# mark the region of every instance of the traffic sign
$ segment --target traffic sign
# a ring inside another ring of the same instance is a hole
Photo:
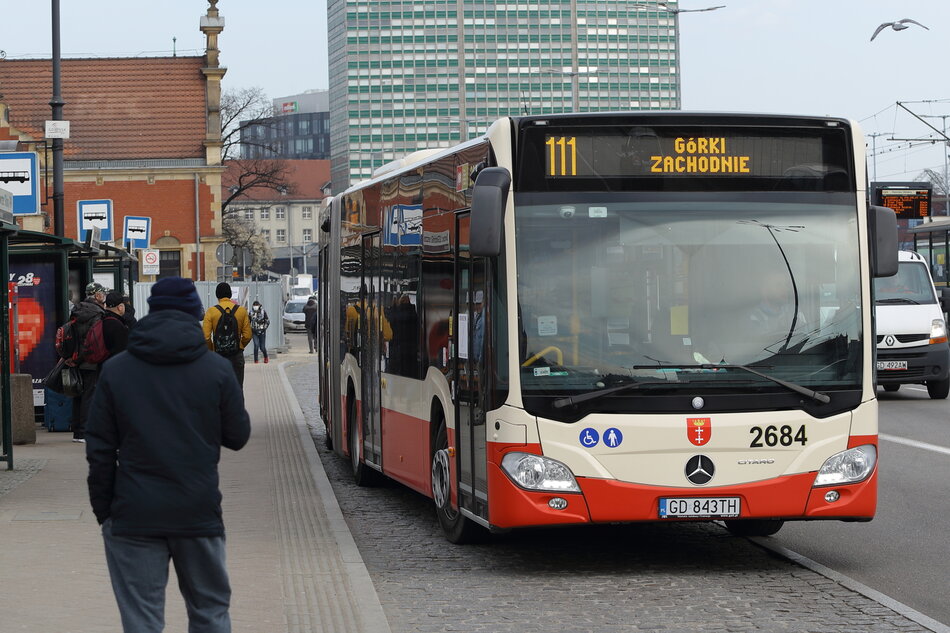
[[[79,200],[77,204],[78,222],[77,222],[79,242],[85,241],[87,232],[94,226],[100,229],[100,238],[102,242],[113,242],[113,200]]]
[[[153,249],[146,249],[142,251],[143,275],[156,275],[160,274],[160,259],[159,250]]]
[[[124,237],[123,241],[128,247],[130,251],[134,249],[147,249],[150,243],[151,217],[126,216],[124,220]]]
[[[216,248],[216,257],[219,263],[224,264],[231,264],[235,254],[233,246],[227,242],[219,244]]]
[[[36,152],[10,152],[8,153],[0,153],[0,186],[13,194],[13,214],[35,214],[40,212],[38,157]]]

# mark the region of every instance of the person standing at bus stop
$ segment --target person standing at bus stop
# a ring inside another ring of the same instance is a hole
[[[309,353],[315,353],[316,328],[316,324],[318,317],[318,304],[314,298],[310,297],[303,309],[305,317],[305,328],[307,333]]]
[[[255,300],[252,305],[250,316],[250,322],[252,333],[254,360],[255,364],[259,362],[259,352],[263,353],[263,359],[265,364],[269,363],[268,353],[266,346],[266,332],[270,324],[269,318],[266,311],[260,302]]]
[[[208,348],[219,353],[230,361],[232,365],[239,384],[243,387],[245,360],[243,351],[252,338],[252,334],[249,317],[246,309],[232,300],[232,291],[229,283],[223,282],[216,286],[216,296],[218,303],[207,310],[204,316],[202,325],[205,338]],[[226,313],[232,315],[236,323],[236,333],[231,333],[234,339],[227,342],[233,349],[224,349],[220,330],[219,323]]]
[[[225,561],[225,541],[218,468],[222,446],[239,451],[250,438],[250,420],[231,363],[207,349],[200,324],[202,305],[192,280],[169,276],[154,284],[149,300],[150,312],[130,332],[127,350],[103,365],[86,432],[89,499],[103,536],[107,563],[124,633],[158,633],[164,629],[164,606],[170,559],[173,563],[187,609],[190,632],[230,633],[229,607],[231,592]]]

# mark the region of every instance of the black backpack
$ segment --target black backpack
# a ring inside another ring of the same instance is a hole
[[[237,320],[234,315],[239,306],[235,306],[230,309],[224,309],[220,305],[216,305],[221,314],[214,330],[212,339],[215,351],[224,356],[232,356],[240,351],[239,338],[239,328]]]

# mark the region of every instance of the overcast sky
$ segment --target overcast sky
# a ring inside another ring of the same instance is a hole
[[[950,2],[946,0],[780,0],[680,0],[681,9],[700,9],[725,3],[725,8],[707,12],[680,13],[684,107],[689,110],[746,111],[836,115],[858,120],[877,144],[878,156],[869,158],[869,170],[876,168],[879,181],[913,179],[925,166],[944,174],[944,144],[887,141],[888,137],[918,139],[935,133],[895,103],[900,101],[918,115],[950,115],[950,85],[947,81],[950,58]],[[327,86],[326,0],[220,0],[218,7],[227,24],[220,39],[221,61],[228,68],[224,88],[260,87],[273,99]],[[167,0],[163,3],[96,0],[81,2],[61,0],[63,57],[171,55],[173,44],[181,55],[202,54],[205,40],[197,26],[208,5],[206,0]],[[10,59],[51,56],[50,1],[6,0],[6,17],[16,17],[21,29],[5,25],[0,45]],[[868,41],[879,24],[909,17],[927,26],[929,31],[915,25],[903,31],[884,30],[873,42]],[[938,129],[943,129],[944,119],[926,119]]]

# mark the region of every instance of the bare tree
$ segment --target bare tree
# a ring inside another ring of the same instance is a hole
[[[269,245],[254,223],[244,218],[242,213],[248,203],[269,206],[267,201],[292,192],[293,186],[290,177],[290,167],[286,161],[276,157],[276,148],[268,144],[266,131],[274,128],[279,124],[271,103],[260,87],[224,91],[221,100],[222,139],[222,155],[226,168],[222,182],[224,197],[222,201],[222,231],[225,239],[235,250],[235,260],[231,263],[236,266],[245,263],[239,260],[244,256],[250,257],[250,270],[257,276],[274,260]],[[260,149],[253,154],[266,156],[263,158],[241,158],[241,145]]]
[[[278,124],[272,105],[260,88],[245,88],[222,93],[221,102],[222,138],[222,155],[225,165],[229,166],[223,182],[225,196],[222,202],[222,217],[227,218],[232,214],[228,207],[236,200],[259,198],[272,192],[278,194],[292,193],[292,183],[289,177],[290,168],[285,160],[278,158],[240,158],[240,145],[262,148],[265,155],[276,155],[275,148],[270,146],[258,131],[272,129]],[[255,134],[243,133],[255,130]]]
[[[236,214],[233,214],[223,220],[223,232],[226,242],[235,248],[235,253],[231,263],[235,266],[249,265],[251,272],[255,275],[261,274],[268,265],[274,260],[268,242],[254,224]]]
[[[943,214],[950,215],[950,189],[944,175],[940,174],[933,169],[927,168],[922,171],[915,180],[917,182],[930,182],[932,189],[932,193],[935,204],[937,198],[942,199]],[[931,214],[937,210],[936,204],[932,205]]]

